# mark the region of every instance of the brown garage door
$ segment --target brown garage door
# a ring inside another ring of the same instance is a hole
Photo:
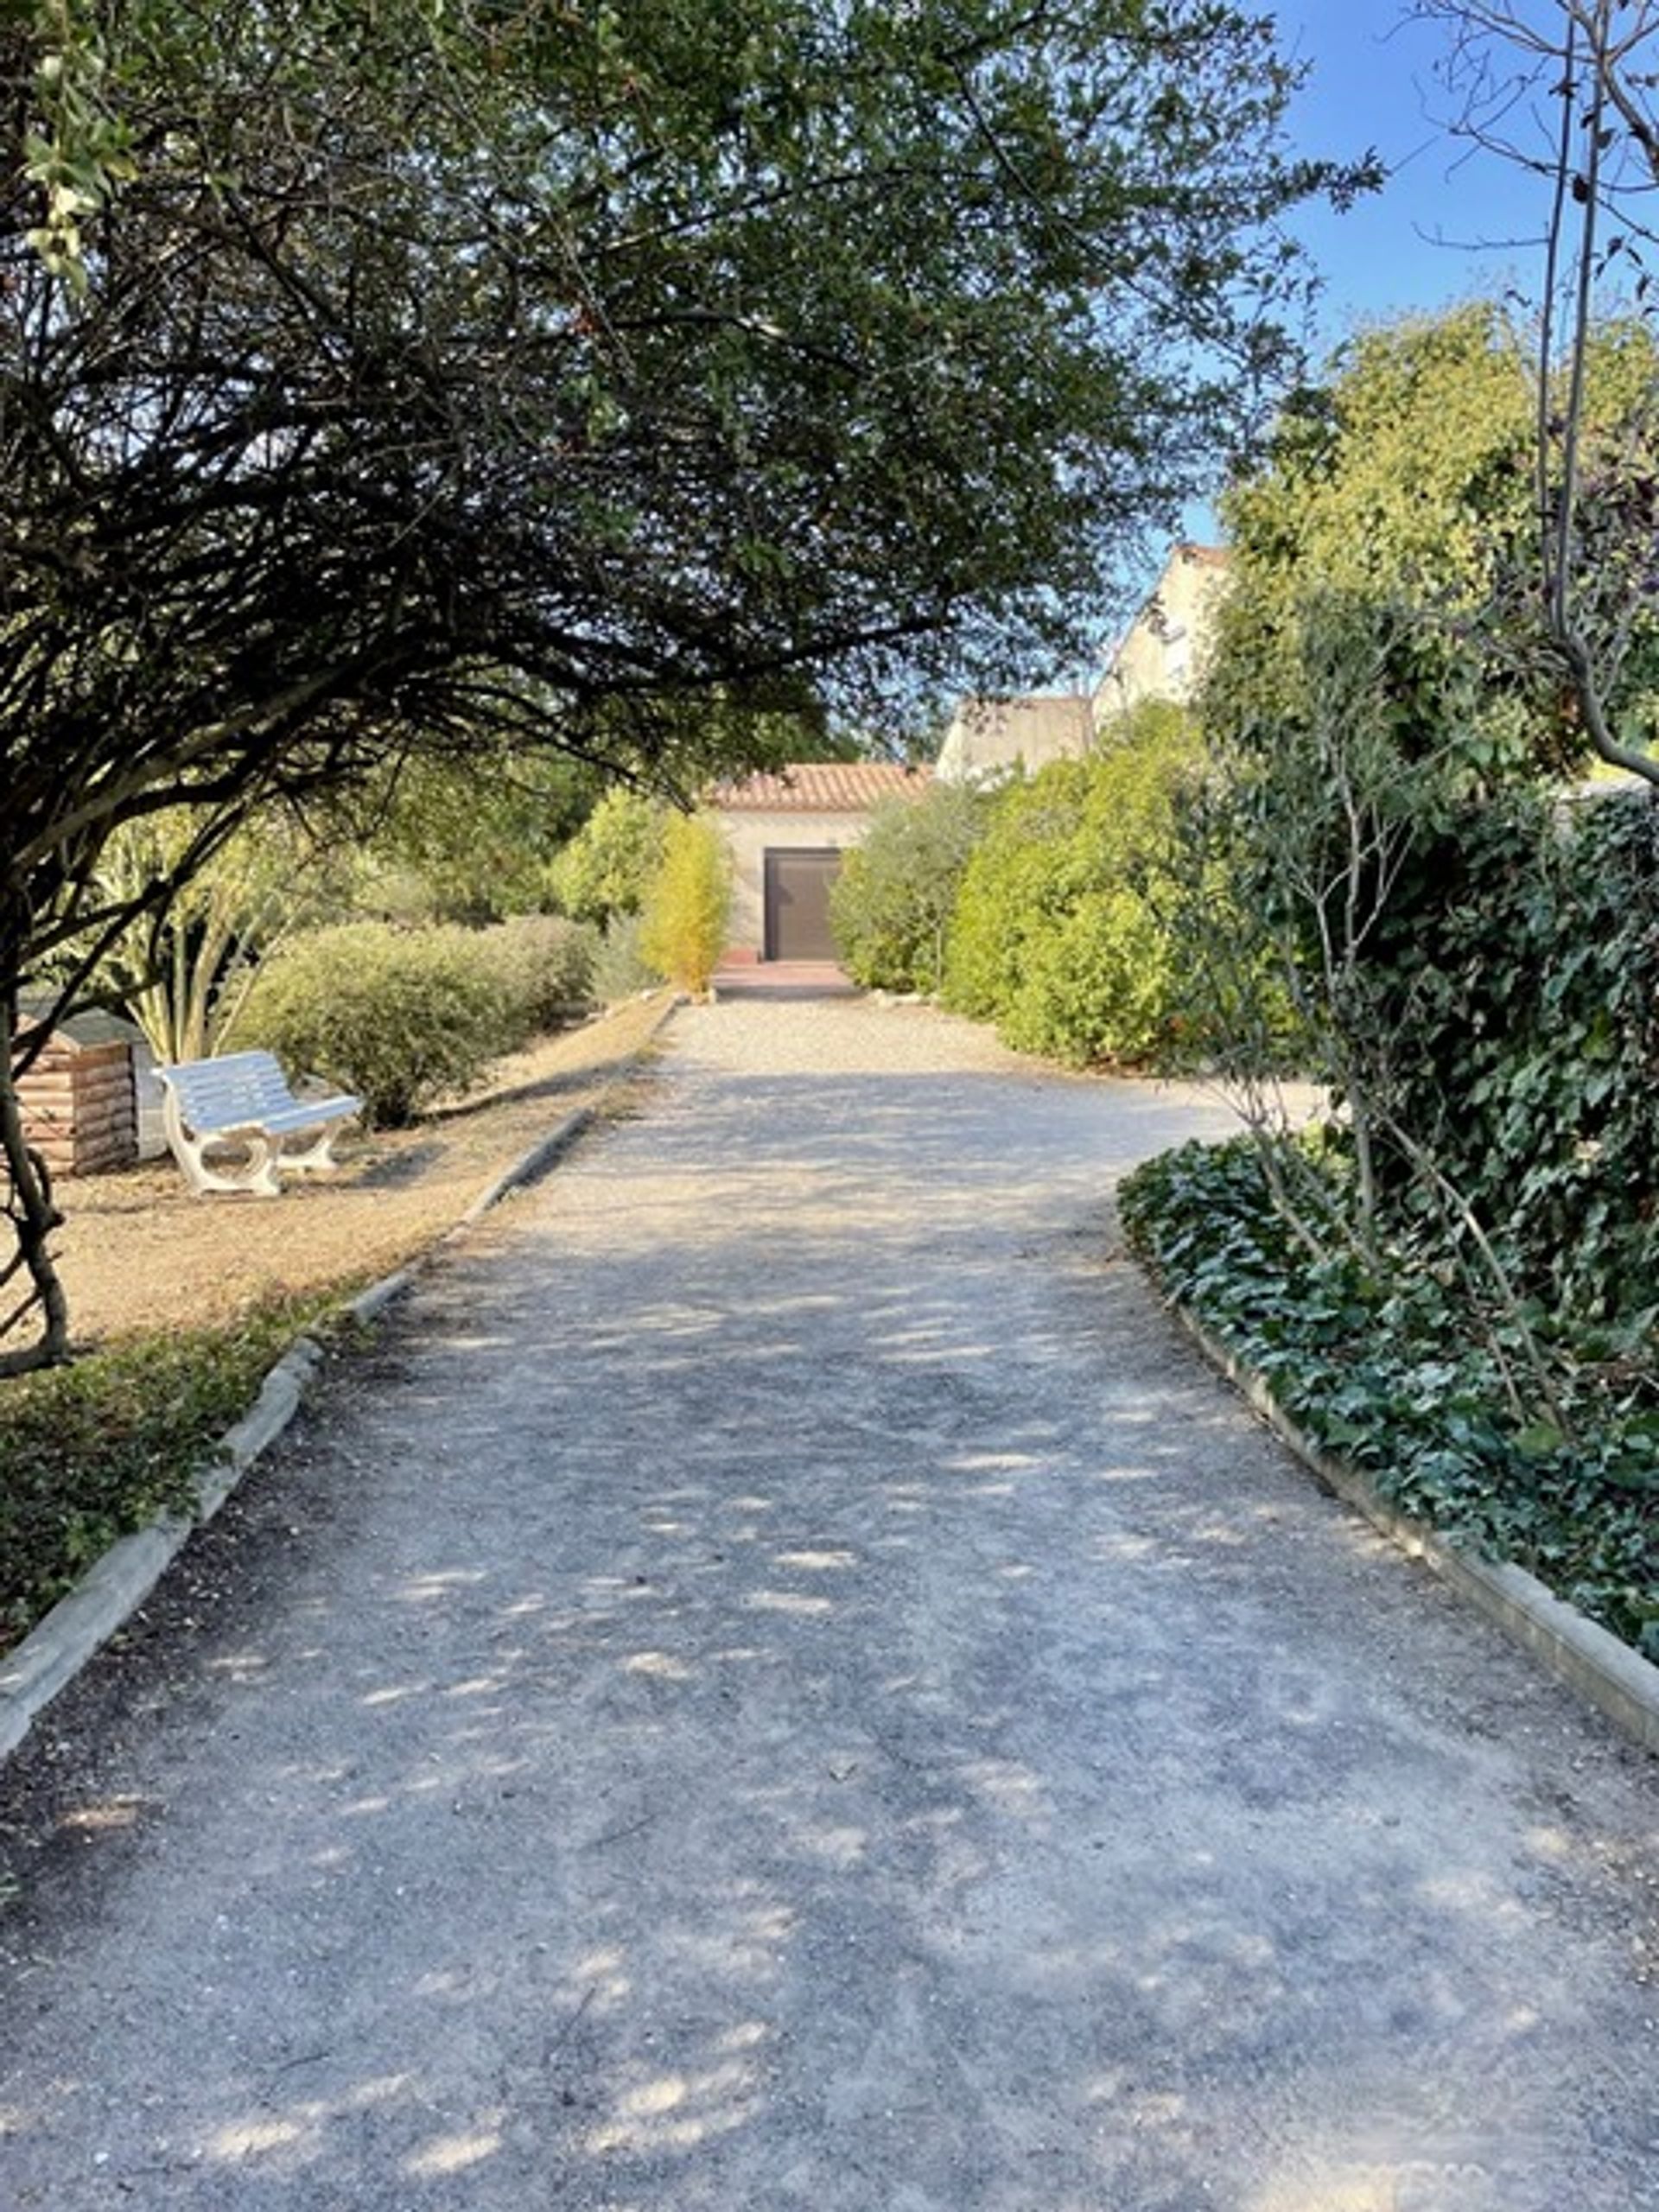
[[[765,854],[765,958],[773,961],[834,961],[837,956],[829,922],[829,895],[842,860],[839,849],[767,849]]]

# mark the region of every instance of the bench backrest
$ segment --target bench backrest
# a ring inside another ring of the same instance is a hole
[[[192,1127],[211,1127],[241,1122],[257,1122],[264,1116],[291,1108],[296,1102],[275,1057],[266,1051],[246,1051],[206,1060],[157,1068],[157,1075],[175,1090],[184,1121]]]

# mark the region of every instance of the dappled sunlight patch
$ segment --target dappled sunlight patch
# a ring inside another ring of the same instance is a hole
[[[259,2115],[226,2124],[208,2138],[203,2147],[205,2156],[218,2162],[236,2162],[268,2156],[305,2145],[315,2149],[315,2130],[291,2120],[283,2120],[267,2115]]]
[[[549,1601],[545,1592],[537,1592],[524,1594],[502,1608],[502,1617],[509,1620],[537,1615],[546,1610]]]
[[[983,1760],[968,1763],[961,1770],[963,1780],[975,1793],[1001,1814],[1025,1821],[1047,1821],[1052,1816],[1053,1806],[1043,1784],[1028,1769],[1007,1761]]]
[[[857,1563],[856,1555],[849,1549],[785,1551],[774,1554],[775,1563],[782,1567],[804,1572],[828,1572],[855,1567]]]
[[[386,1687],[364,1694],[359,1701],[365,1707],[371,1709],[389,1707],[414,1697],[429,1694],[435,1687],[429,1680],[419,1682]]]
[[[393,1594],[397,1601],[412,1604],[429,1604],[439,1601],[461,1590],[482,1585],[489,1579],[483,1570],[474,1569],[430,1570],[416,1575]]]
[[[611,2119],[591,2132],[585,2145],[594,2156],[690,2150],[747,2124],[758,2108],[753,2069],[741,2058],[734,2057],[697,2073],[665,2072],[638,2084],[618,2097]]]
[[[672,1939],[674,1946],[701,1974],[709,1978],[769,1980],[776,1977],[783,1952],[795,1934],[798,1916],[791,1907],[767,1903],[734,1907],[728,1924],[703,1930],[680,1930]]]
[[[1423,1901],[1449,1911],[1510,1924],[1524,1923],[1529,1916],[1514,1895],[1501,1888],[1492,1877],[1472,1868],[1462,1873],[1449,1872],[1432,1877],[1418,1884],[1415,1894]]]
[[[355,2086],[341,2101],[341,2108],[350,2110],[371,2110],[391,2103],[412,2093],[415,2084],[407,2074],[393,2074],[372,2077]]]
[[[942,1363],[961,1364],[981,1363],[1006,1357],[1006,1348],[988,1343],[963,1344],[944,1344],[936,1338],[918,1344],[913,1351],[891,1345],[884,1345],[880,1355],[883,1364],[899,1367],[919,1365],[934,1366]]]
[[[563,1999],[575,2014],[591,2010],[603,2012],[619,2007],[632,1994],[634,1985],[624,1952],[607,1946],[588,1953],[572,1965],[563,1978]]]
[[[464,2171],[499,2154],[503,2146],[500,2114],[493,2114],[479,2126],[438,2138],[404,2162],[404,2171],[417,2178],[438,2177]]]
[[[1124,2117],[1137,2129],[1166,2130],[1179,2126],[1189,2118],[1189,2100],[1181,2093],[1147,2091],[1130,2094],[1123,2099]]]
[[[1421,2203],[1426,2209],[1455,2204],[1463,2212],[1500,2212],[1498,2200],[1491,2194],[1491,2176],[1483,2165],[1471,2161],[1440,2161],[1406,2156],[1398,2164],[1360,2160],[1351,2164],[1329,2165],[1306,2175],[1271,2179],[1246,2200],[1244,2212],[1404,2212],[1404,2208]]]
[[[620,1662],[624,1672],[672,1681],[686,1681],[694,1678],[694,1669],[683,1661],[660,1650],[649,1650],[632,1654]]]
[[[659,1600],[664,1593],[658,1586],[648,1580],[608,1574],[587,1577],[582,1586],[584,1598],[605,1605],[617,1602],[636,1603]]]
[[[748,1608],[800,1617],[823,1618],[834,1611],[833,1601],[826,1597],[789,1592],[761,1591],[749,1593],[742,1601]]]
[[[474,2003],[483,1991],[493,1986],[493,1975],[471,1963],[430,1968],[416,1978],[411,1986],[413,1993],[423,1999],[459,2005]],[[404,1893],[400,1887],[393,1893],[401,1897]]]
[[[851,1826],[814,1826],[804,1824],[797,1827],[793,1834],[796,1845],[804,1853],[844,1872],[863,1864],[868,1857],[868,1834],[863,1828]]]
[[[896,1515],[912,1516],[924,1513],[930,1510],[931,1501],[926,1490],[918,1484],[888,1484],[885,1494],[887,1510]]]

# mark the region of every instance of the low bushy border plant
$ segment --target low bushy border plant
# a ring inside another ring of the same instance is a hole
[[[1403,1254],[1397,1267],[1369,1274],[1351,1255],[1319,1260],[1297,1241],[1273,1205],[1254,1149],[1239,1143],[1185,1146],[1144,1165],[1121,1186],[1120,1206],[1128,1235],[1172,1298],[1268,1385],[1280,1405],[1316,1441],[1363,1471],[1380,1495],[1403,1510],[1534,1573],[1553,1590],[1651,1658],[1659,1655],[1659,1378],[1630,1344],[1581,1338],[1565,1394],[1573,1431],[1508,1409],[1512,1382],[1492,1332],[1473,1332],[1457,1289]]]
[[[86,1357],[73,1365],[8,1382],[0,1395],[0,1649],[17,1641],[118,1538],[145,1525],[166,1510],[188,1511],[194,1503],[195,1474],[207,1452],[252,1402],[270,1365],[337,1294],[323,1298],[286,1301],[257,1310],[229,1326],[139,1338]]]
[[[597,929],[559,916],[524,913],[480,931],[479,948],[493,964],[517,1026],[525,1038],[551,1030],[592,1001],[594,974],[600,938]]]
[[[518,984],[482,933],[450,926],[405,931],[367,921],[313,932],[292,940],[263,970],[235,1030],[232,1043],[265,1046],[276,1053],[292,1077],[317,1074],[361,1097],[370,1126],[405,1126],[437,1096],[471,1086],[493,1060],[524,1040],[527,1025]]]

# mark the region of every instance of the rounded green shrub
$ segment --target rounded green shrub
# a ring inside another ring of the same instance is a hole
[[[985,828],[990,803],[969,785],[939,784],[918,798],[893,799],[874,810],[864,842],[849,850],[830,895],[830,923],[843,965],[854,980],[868,988],[934,993],[943,982],[949,931],[963,870]]]
[[[1056,762],[998,794],[988,828],[964,868],[948,942],[944,997],[955,1010],[995,1023],[1005,1042],[1078,1065],[1142,1063],[1160,1051],[1169,1026],[1178,964],[1163,912],[1169,904],[1167,879],[1178,794],[1197,767],[1197,742],[1179,710],[1155,702],[1103,733],[1088,758]]]
[[[523,1039],[523,1000],[516,997],[483,934],[453,926],[401,931],[384,924],[365,921],[297,936],[263,969],[235,1028],[235,1046],[265,1046],[277,1055],[292,1077],[320,1075],[359,1096],[371,1126],[404,1127],[439,1095],[474,1084],[491,1061]]]
[[[553,897],[563,914],[604,928],[618,917],[639,912],[662,861],[670,813],[663,803],[622,785],[607,790],[582,826],[551,863],[548,877]]]
[[[558,916],[527,914],[509,918],[479,933],[479,946],[485,957],[493,963],[499,982],[514,1007],[520,1033],[527,1038],[556,1027],[593,1001],[594,964],[600,942],[597,930]]]

